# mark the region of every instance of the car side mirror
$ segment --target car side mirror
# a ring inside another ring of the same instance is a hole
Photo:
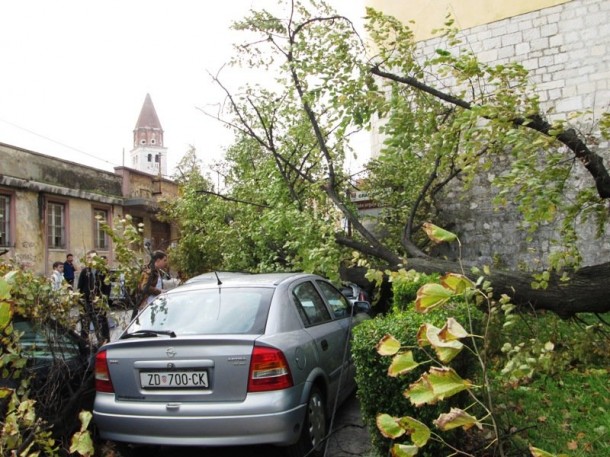
[[[355,301],[353,305],[354,310],[354,314],[360,314],[362,313],[371,315],[371,305],[369,302],[365,301]]]

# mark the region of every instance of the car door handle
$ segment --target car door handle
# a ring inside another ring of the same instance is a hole
[[[320,344],[321,344],[322,350],[326,351],[327,350],[329,346],[327,340],[325,339],[323,339]]]

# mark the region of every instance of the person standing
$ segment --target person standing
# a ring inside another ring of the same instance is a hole
[[[74,286],[74,282],[76,269],[73,263],[73,254],[69,253],[66,257],[66,261],[63,264],[63,272],[64,278],[73,289]]]
[[[166,253],[162,251],[154,251],[149,264],[143,271],[138,286],[138,305],[137,309],[134,309],[134,315],[143,308],[153,301],[163,290],[163,278],[168,262],[168,258]]]
[[[96,250],[91,250],[86,253],[86,267],[81,270],[78,280],[78,289],[82,296],[81,300],[84,307],[84,312],[81,319],[81,335],[88,339],[88,331],[92,323],[98,340],[110,341],[110,330],[105,308],[107,304],[104,299],[107,295],[109,286],[105,284],[105,273],[96,267],[100,266],[105,263],[103,259],[98,256]]]
[[[53,264],[53,272],[51,276],[51,282],[53,290],[59,290],[62,286],[63,282],[65,281],[63,273],[64,269],[64,264],[60,261],[55,261]]]

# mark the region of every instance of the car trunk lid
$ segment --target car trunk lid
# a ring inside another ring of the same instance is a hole
[[[169,338],[165,337],[123,340],[106,346],[106,361],[117,401],[167,401],[195,402],[242,401],[247,395],[249,367],[255,339],[255,335],[213,335]]]

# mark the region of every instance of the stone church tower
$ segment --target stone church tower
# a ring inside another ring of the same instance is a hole
[[[134,169],[151,174],[165,176],[167,175],[167,148],[164,147],[163,136],[163,130],[151,99],[150,94],[147,94],[143,105],[135,128],[133,131],[133,148],[131,152],[131,164]]]

